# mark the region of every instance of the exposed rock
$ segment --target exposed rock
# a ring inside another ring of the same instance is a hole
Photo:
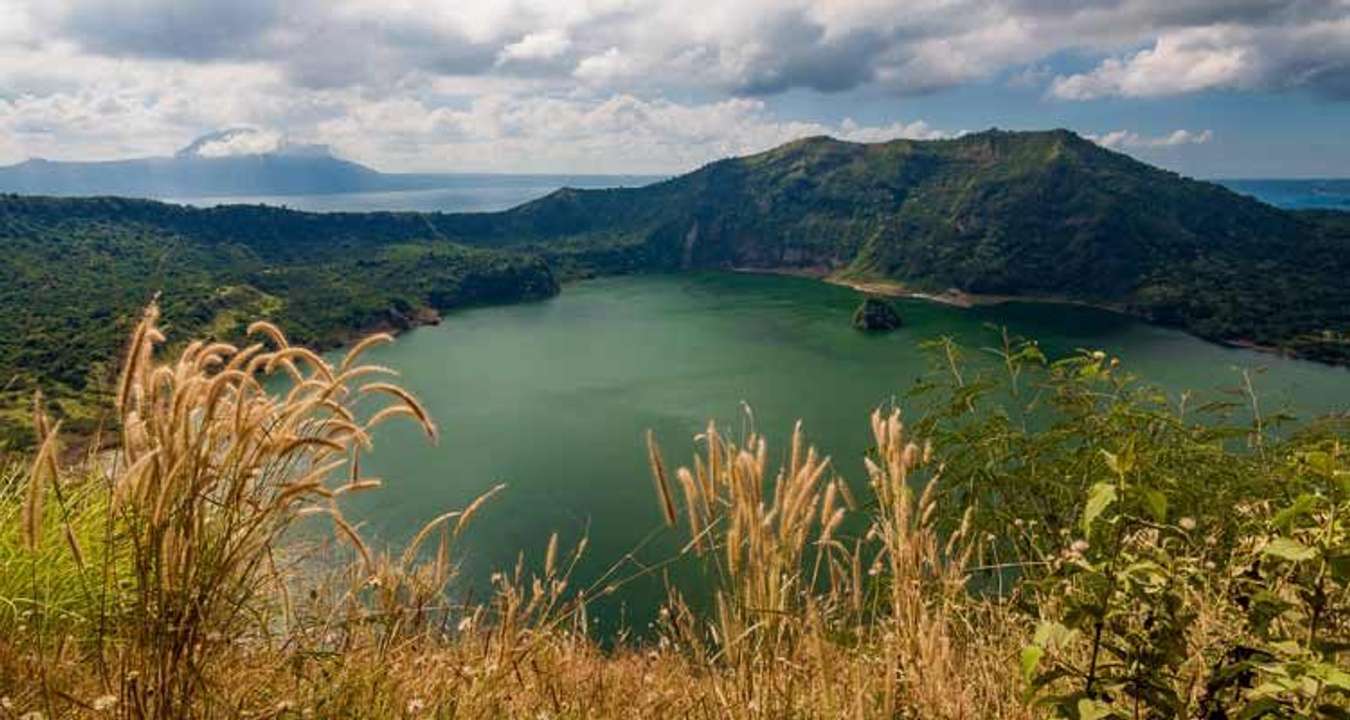
[[[867,332],[887,332],[901,327],[902,323],[901,316],[889,302],[883,299],[875,297],[866,297],[853,315],[852,323],[855,328]]]

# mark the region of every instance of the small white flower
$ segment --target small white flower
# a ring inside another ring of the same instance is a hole
[[[1179,525],[1183,530],[1188,531],[1194,530],[1196,527],[1196,521],[1190,517],[1184,517],[1179,520]]]
[[[407,701],[406,709],[408,714],[419,714],[425,707],[425,702],[419,698],[414,698]]]

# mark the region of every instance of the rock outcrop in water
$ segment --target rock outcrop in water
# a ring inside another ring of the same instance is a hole
[[[854,312],[852,323],[856,329],[866,332],[889,332],[902,326],[902,318],[892,305],[884,299],[873,297],[867,297]]]

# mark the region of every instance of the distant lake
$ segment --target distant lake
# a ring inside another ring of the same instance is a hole
[[[1275,180],[1261,179],[1232,179],[1215,181],[1234,191],[1251,196],[1273,205],[1290,209],[1329,209],[1350,210],[1350,179]]]
[[[268,195],[189,197],[168,197],[156,198],[164,201],[203,207],[225,204],[262,204],[313,212],[418,211],[423,212],[486,212],[504,210],[543,196],[563,187],[586,188],[635,187],[663,179],[655,176],[609,175],[526,175],[483,174],[477,175],[448,176],[444,186],[417,190],[297,195]]]
[[[314,212],[409,211],[436,212],[488,212],[504,210],[543,196],[563,187],[585,188],[637,187],[661,180],[663,176],[617,175],[546,175],[465,174],[442,176],[436,180],[438,187],[413,190],[295,195],[266,195],[190,197],[170,196],[155,199],[202,207],[224,204],[262,204]],[[1280,207],[1295,209],[1311,208],[1350,209],[1350,180],[1261,180],[1228,179],[1215,181],[1232,190]]]
[[[654,532],[655,540],[637,555],[645,562],[659,562],[677,552],[676,536],[662,529],[642,440],[644,429],[655,429],[671,466],[690,463],[694,437],[710,418],[739,435],[742,402],[753,408],[755,425],[768,436],[772,464],[783,455],[794,420],[803,419],[809,439],[833,458],[835,469],[855,484],[863,482],[862,455],[869,446],[868,414],[877,406],[899,398],[930,370],[919,342],[948,334],[967,345],[973,358],[998,339],[986,324],[1005,325],[1014,333],[1035,337],[1052,357],[1082,348],[1103,349],[1175,396],[1185,388],[1214,399],[1240,382],[1240,368],[1265,368],[1257,380],[1265,412],[1287,408],[1302,416],[1350,409],[1350,370],[1211,344],[1177,332],[1086,307],[1021,303],[966,310],[917,300],[896,302],[907,324],[890,335],[866,336],[852,329],[849,320],[860,296],[853,290],[806,279],[724,272],[599,279],[568,286],[548,302],[451,312],[440,326],[418,328],[365,358],[396,369],[441,425],[442,438],[434,447],[407,425],[389,425],[377,435],[374,452],[363,458],[367,472],[385,479],[384,489],[358,497],[348,513],[378,539],[400,543],[438,512],[461,507],[498,482],[509,486],[483,510],[467,538],[464,587],[481,592],[490,571],[512,567],[520,550],[539,564],[552,531],[560,532],[564,547],[589,532],[590,546],[572,587],[582,587]],[[612,625],[621,613],[640,630],[661,598],[655,580],[636,583],[594,609],[596,619]],[[677,577],[694,571],[677,565]]]

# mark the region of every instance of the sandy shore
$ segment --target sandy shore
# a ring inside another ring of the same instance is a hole
[[[862,279],[842,277],[824,268],[776,268],[736,267],[731,269],[736,272],[811,278],[836,285],[848,287],[864,293],[893,298],[913,298],[965,308],[969,308],[979,304],[988,304],[1021,298],[1000,299],[993,296],[976,296],[953,289],[938,293],[924,292],[915,290],[898,281],[874,279]]]
[[[869,294],[889,297],[918,299],[965,308],[994,301],[952,289],[939,293],[930,293],[913,290],[898,282],[875,280],[859,280],[827,276],[820,279],[829,283],[848,287]]]
[[[953,287],[941,292],[929,292],[916,290],[899,281],[885,279],[844,277],[824,268],[772,268],[738,267],[730,269],[737,272],[811,278],[832,284],[851,288],[861,292],[885,297],[918,299],[962,308],[1018,302],[1079,305],[1137,317],[1120,306],[1052,296],[984,294],[966,292]],[[1263,349],[1253,345],[1253,349]]]

